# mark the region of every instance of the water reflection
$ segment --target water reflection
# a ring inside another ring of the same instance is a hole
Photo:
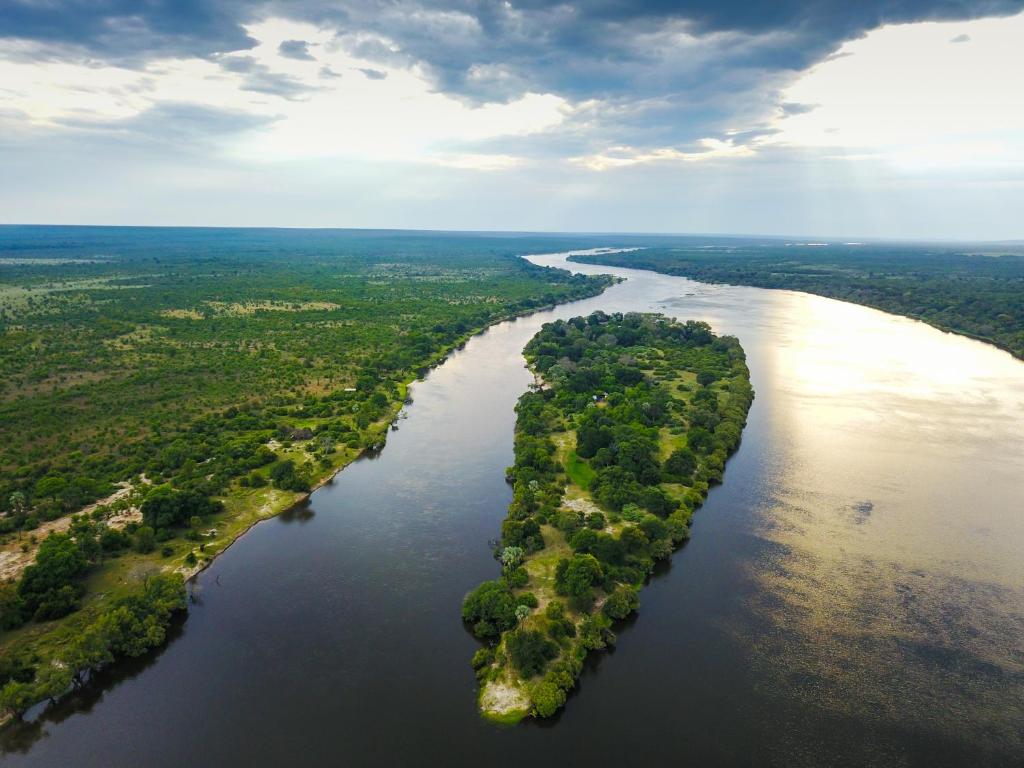
[[[748,648],[767,689],[859,721],[938,734],[994,754],[1024,749],[1024,392],[1024,366],[998,350],[903,319],[853,305],[796,293],[774,292],[768,304],[757,301],[758,290],[719,287],[661,303],[671,314],[709,316],[722,330],[736,332],[751,355],[759,417],[774,439],[764,450],[763,505],[750,523],[755,534],[773,545],[743,567],[754,584],[748,604],[754,617],[742,616],[730,629]],[[755,299],[743,315],[721,314],[720,297],[727,291],[734,301],[745,293]],[[659,284],[662,278],[632,272],[631,280]]]

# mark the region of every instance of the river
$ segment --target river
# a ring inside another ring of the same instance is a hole
[[[94,685],[3,737],[5,766],[551,765],[688,763],[698,765],[1020,765],[1024,742],[1024,365],[993,347],[866,308],[799,293],[701,284],[653,273],[565,263],[564,253],[531,259],[590,273],[611,272],[628,278],[600,296],[498,325],[476,337],[411,389],[414,402],[379,456],[354,463],[297,510],[256,526],[199,576],[189,616],[164,650],[101,675]],[[738,335],[745,349],[757,395],[739,451],[695,519],[692,539],[642,590],[640,615],[620,630],[618,647],[590,663],[563,714],[552,721],[499,728],[478,718],[470,659],[477,645],[458,619],[460,602],[467,590],[500,571],[489,550],[511,497],[503,469],[512,463],[513,404],[531,380],[519,352],[543,322],[596,311],[654,311],[711,322],[716,332]]]

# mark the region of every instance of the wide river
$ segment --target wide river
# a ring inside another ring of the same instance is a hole
[[[995,348],[863,307],[791,292],[707,285],[654,273],[566,264],[564,254],[533,257],[534,261],[591,273],[611,271],[628,279],[600,296],[490,328],[412,388],[414,402],[380,456],[354,463],[300,509],[255,527],[199,577],[190,614],[167,647],[150,658],[103,675],[93,686],[4,737],[4,766],[164,766],[643,765],[1021,765],[1024,748],[1024,365]],[[503,471],[512,461],[513,404],[531,380],[519,352],[543,322],[596,311],[654,311],[711,322],[716,331],[738,336],[746,350],[757,395],[741,447],[695,520],[692,540],[644,590],[638,618],[620,630],[618,647],[589,666],[563,714],[554,721],[499,728],[478,718],[470,658],[477,646],[458,618],[462,595],[499,570],[490,553],[511,495]]]

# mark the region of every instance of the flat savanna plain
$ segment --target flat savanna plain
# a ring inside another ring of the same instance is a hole
[[[0,227],[0,625],[0,687],[10,713],[55,692],[73,674],[72,646],[116,601],[136,594],[155,573],[193,574],[256,521],[280,513],[361,453],[381,446],[407,395],[407,384],[471,335],[497,320],[600,292],[609,282],[537,267],[517,257],[522,252],[572,246],[557,240],[379,233]],[[70,539],[67,550],[48,553],[47,577],[28,590],[20,584],[49,533]]]

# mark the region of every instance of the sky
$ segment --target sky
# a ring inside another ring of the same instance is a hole
[[[517,2],[478,0],[0,0],[0,223],[39,223],[379,227],[437,229],[771,234],[921,239],[999,240],[1024,238],[1024,0],[846,0]]]

